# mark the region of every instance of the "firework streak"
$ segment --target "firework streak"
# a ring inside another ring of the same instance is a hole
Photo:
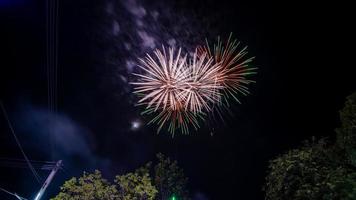
[[[239,43],[235,40],[231,42],[231,35],[224,45],[219,38],[217,42],[211,49],[208,43],[204,46],[199,46],[190,59],[186,54],[183,55],[181,49],[176,50],[172,48],[167,49],[163,46],[159,49],[154,50],[154,55],[146,54],[145,58],[141,59],[139,67],[144,73],[140,74],[134,73],[138,78],[137,82],[130,83],[134,86],[134,91],[140,98],[137,104],[145,106],[145,110],[142,114],[154,114],[153,119],[148,123],[158,123],[158,133],[163,127],[167,127],[169,133],[173,135],[178,128],[184,134],[189,134],[189,127],[199,128],[199,121],[204,119],[204,117],[216,107],[229,105],[228,100],[231,96],[235,101],[239,102],[238,95],[245,95],[249,94],[247,85],[255,81],[248,80],[248,76],[256,73],[256,69],[249,66],[254,57],[245,59],[247,52],[247,46],[238,51]]]

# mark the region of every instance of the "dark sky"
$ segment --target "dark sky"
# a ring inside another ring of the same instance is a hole
[[[352,17],[347,5],[311,4],[307,1],[287,2],[268,1],[186,0],[167,1],[161,0],[148,1],[138,0],[125,1],[115,0],[97,1],[77,0],[61,0],[59,5],[58,44],[58,113],[48,112],[47,96],[46,39],[46,1],[22,0],[0,0],[0,46],[1,50],[0,71],[0,98],[3,102],[25,151],[32,160],[53,160],[63,159],[66,170],[58,173],[47,194],[52,197],[61,183],[72,176],[78,176],[85,170],[100,169],[109,180],[116,174],[125,173],[153,159],[156,153],[161,152],[177,160],[190,179],[189,187],[193,195],[201,194],[208,199],[263,199],[262,187],[269,160],[289,149],[296,147],[312,136],[333,136],[333,130],[338,124],[338,110],[342,107],[345,97],[356,90],[356,81],[352,56],[351,25]],[[241,98],[242,104],[231,107],[232,116],[226,115],[225,122],[215,121],[188,136],[177,135],[173,139],[163,132],[157,136],[155,126],[145,126],[149,118],[140,116],[140,108],[133,106],[136,99],[128,82],[134,79],[131,74],[135,69],[136,59],[160,45],[172,42],[189,50],[195,45],[203,42],[205,37],[228,36],[230,32],[245,45],[249,45],[249,55],[256,56],[254,63],[258,68],[258,75],[254,77],[257,82],[251,86],[251,95]],[[0,167],[0,186],[30,198],[40,187],[28,169]],[[0,116],[0,158],[23,158],[6,123],[5,118]],[[48,129],[54,130],[55,144],[51,151],[48,135]],[[143,123],[139,129],[133,130],[131,126],[133,122]],[[1,199],[10,199],[10,197],[0,194]],[[48,123],[49,118],[55,120],[53,124]],[[48,172],[39,172],[44,178]],[[210,134],[213,126],[215,134]]]

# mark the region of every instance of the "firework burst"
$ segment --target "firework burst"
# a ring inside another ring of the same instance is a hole
[[[193,54],[192,58],[188,59],[187,54],[183,55],[180,48],[176,52],[173,48],[169,48],[167,54],[166,49],[163,45],[162,50],[156,49],[153,56],[146,54],[145,58],[141,59],[139,67],[145,73],[141,74],[134,73],[138,78],[137,82],[130,83],[134,86],[134,92],[141,96],[137,104],[146,106],[143,114],[154,114],[153,119],[148,123],[157,123],[159,127],[158,131],[167,126],[168,131],[173,135],[178,128],[185,134],[189,133],[189,126],[199,129],[199,120],[203,119],[211,111],[215,104],[220,105],[228,105],[228,99],[231,97],[239,102],[238,94],[248,95],[248,90],[247,85],[253,82],[246,77],[255,73],[255,68],[251,68],[249,65],[254,58],[245,59],[247,52],[247,47],[238,50],[239,44],[236,40],[231,41],[231,35],[224,45],[220,40],[213,46],[213,50],[211,50],[208,43],[202,47],[198,47]]]
[[[218,70],[216,80],[219,85],[221,85],[223,96],[224,101],[219,101],[225,105],[229,105],[228,99],[231,97],[238,102],[241,103],[238,97],[241,94],[245,96],[249,94],[248,87],[247,87],[250,83],[254,83],[254,81],[249,79],[250,75],[256,74],[256,68],[251,67],[250,65],[254,58],[255,57],[245,58],[248,53],[246,46],[239,50],[240,43],[236,40],[231,40],[232,36],[231,33],[228,39],[224,44],[218,37],[217,43],[213,45],[212,51],[207,41],[206,46],[198,47],[198,55],[202,55],[207,54],[209,58],[213,59],[213,64],[218,64]]]
[[[133,74],[140,78],[137,82],[133,82],[135,92],[141,96],[138,104],[145,105],[146,109],[143,114],[157,114],[149,123],[156,122],[159,126],[158,130],[161,130],[164,125],[168,124],[168,131],[173,134],[176,129],[181,129],[182,133],[188,133],[188,128],[191,124],[196,130],[199,126],[198,119],[202,118],[204,112],[210,109],[209,104],[214,103],[220,99],[220,95],[217,90],[221,87],[216,83],[215,76],[218,67],[212,67],[213,58],[207,59],[207,54],[198,57],[196,51],[192,59],[187,62],[186,55],[182,56],[180,48],[175,54],[174,48],[169,48],[167,56],[165,47],[162,47],[162,50],[156,49],[152,58],[148,53],[144,59],[140,59],[142,65],[138,65],[146,74]]]
[[[197,49],[193,55],[193,59],[189,61],[188,67],[189,71],[189,76],[187,84],[188,88],[185,88],[185,97],[184,95],[185,108],[195,113],[207,111],[211,110],[210,104],[213,104],[219,101],[221,95],[219,91],[222,87],[218,82],[217,78],[217,74],[219,71],[219,64],[212,64],[213,60],[212,58],[207,59],[207,54],[203,54],[199,57]]]
[[[181,102],[184,95],[184,86],[188,80],[189,76],[189,71],[186,65],[186,55],[181,58],[181,49],[179,49],[176,56],[172,47],[169,50],[169,55],[167,56],[165,48],[163,46],[162,51],[158,49],[154,50],[155,58],[152,58],[148,53],[144,59],[140,59],[142,65],[137,65],[147,74],[133,74],[140,78],[138,82],[131,83],[137,87],[134,87],[135,93],[144,94],[144,96],[139,100],[139,104],[145,104],[147,109],[154,107],[154,112],[161,108],[163,110],[168,108],[172,110],[178,110],[181,106],[176,102]]]

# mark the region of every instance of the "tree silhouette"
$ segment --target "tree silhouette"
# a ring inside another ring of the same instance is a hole
[[[356,199],[356,170],[355,166],[356,162],[356,130],[355,126],[356,122],[356,92],[348,97],[344,107],[340,112],[341,127],[336,129],[337,137],[335,144],[328,142],[325,138],[318,141],[307,142],[299,148],[291,150],[284,154],[270,161],[269,170],[264,188],[267,200],[336,200],[340,199],[345,200],[352,200]]]

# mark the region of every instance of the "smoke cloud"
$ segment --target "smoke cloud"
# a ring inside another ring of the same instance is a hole
[[[16,124],[16,128],[18,129],[20,134],[23,134],[22,138],[27,139],[24,143],[27,149],[38,153],[42,159],[49,160],[63,160],[65,167],[73,172],[82,172],[83,170],[104,169],[108,167],[111,162],[107,159],[101,158],[95,154],[95,143],[92,138],[92,133],[86,128],[79,124],[67,115],[62,113],[56,113],[50,112],[46,109],[40,107],[36,107],[31,105],[28,105],[20,109],[19,115],[20,123]]]

